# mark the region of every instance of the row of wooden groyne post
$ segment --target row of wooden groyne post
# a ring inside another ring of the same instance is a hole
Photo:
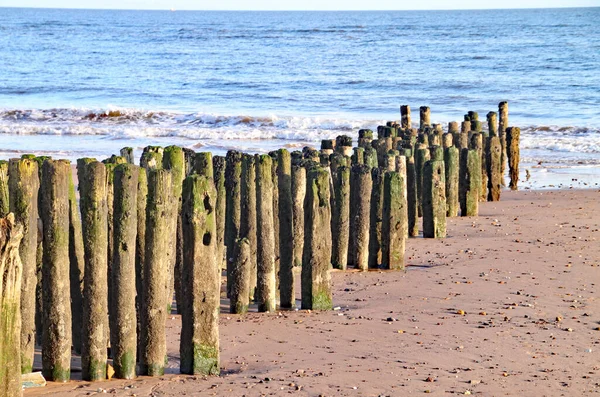
[[[401,106],[401,122],[389,122],[375,131],[360,129],[356,148],[348,135],[322,141],[320,151],[308,147],[291,153],[284,148],[261,156],[232,151],[223,157],[176,147],[146,147],[136,167],[131,147],[101,162],[88,158],[77,160],[78,196],[69,161],[27,155],[0,165],[0,260],[2,319],[0,331],[0,396],[20,394],[20,374],[32,372],[35,342],[41,343],[43,376],[52,381],[69,381],[72,349],[81,356],[83,380],[106,380],[107,362],[111,356],[116,377],[129,379],[139,375],[161,375],[165,369],[166,346],[165,323],[174,297],[182,317],[180,371],[186,374],[219,374],[219,344],[218,321],[222,269],[227,273],[227,293],[232,313],[245,313],[253,300],[263,312],[296,307],[295,267],[301,267],[301,308],[323,310],[332,309],[330,269],[403,269],[406,238],[419,236],[419,216],[422,220],[423,238],[446,237],[446,217],[478,215],[479,201],[499,201],[508,160],[511,188],[517,189],[519,153],[519,128],[508,126],[508,106],[502,101],[498,114],[489,112],[485,129],[476,112],[469,112],[462,123],[450,122],[445,133],[440,124],[431,124],[429,107],[420,107],[420,128],[412,128],[410,107]]]

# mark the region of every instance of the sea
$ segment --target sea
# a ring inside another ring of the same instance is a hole
[[[106,158],[125,146],[132,146],[137,157],[145,145],[177,145],[221,155],[231,149],[263,153],[283,146],[292,150],[308,145],[318,147],[321,140],[344,134],[356,137],[358,129],[371,128],[400,118],[399,106],[407,104],[413,109],[413,123],[418,123],[419,106],[430,106],[432,122],[446,126],[449,121],[461,121],[468,111],[477,111],[483,122],[488,111],[498,111],[498,102],[509,101],[509,125],[521,127],[521,169],[524,188],[599,187],[600,181],[600,8],[441,11],[305,12],[134,11],[103,10],[0,8],[0,158],[8,159],[28,152],[73,160],[82,157]]]

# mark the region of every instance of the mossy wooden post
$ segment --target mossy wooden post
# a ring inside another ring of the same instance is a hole
[[[120,164],[114,170],[114,245],[112,277],[113,300],[110,314],[114,319],[115,328],[111,330],[111,347],[115,377],[122,379],[131,379],[136,377],[136,351],[137,341],[136,324],[137,326],[135,301],[136,295],[136,271],[135,264],[136,254],[135,249],[138,223],[137,222],[137,200],[139,167],[131,164]]]
[[[195,154],[192,164],[192,174],[196,174],[204,176],[208,178],[214,178],[213,159],[211,152],[199,152]]]
[[[452,147],[453,145],[454,138],[452,133],[447,133],[442,135],[442,147],[445,149],[449,147]]]
[[[293,263],[293,202],[292,198],[291,161],[290,153],[285,149],[280,149],[277,151],[278,161],[278,171],[277,175],[278,179],[279,205],[278,209],[279,227],[279,241],[280,261],[279,278],[280,300],[280,307],[288,309],[295,308],[295,301]]]
[[[141,358],[141,342],[145,337],[145,331],[141,326],[141,315],[144,303],[143,296],[145,257],[146,216],[146,208],[148,191],[147,170],[141,167],[138,171],[137,203],[136,207],[137,217],[136,256],[135,266],[136,270],[136,304],[137,326],[138,333],[137,336],[137,359]]]
[[[65,281],[69,279],[69,176],[71,172],[70,163],[65,160],[46,160],[42,166],[41,201],[40,213],[43,223],[43,249],[42,284],[43,306],[42,363],[42,373],[47,380],[58,382],[66,382],[70,379],[71,348],[72,344],[70,294],[69,283]]]
[[[381,168],[385,171],[397,171],[396,166],[396,158],[399,154],[400,153],[396,150],[389,150],[386,156],[384,165],[385,166]]]
[[[400,107],[401,119],[401,128],[404,130],[410,129],[412,127],[411,118],[411,110],[409,105],[401,105]]]
[[[341,135],[336,137],[336,145],[335,150],[340,153],[347,157],[351,157],[352,153],[352,138],[348,136],[344,135]]]
[[[251,260],[251,247],[248,238],[241,238],[235,240],[232,265],[231,270],[230,313],[235,314],[243,314],[247,312],[250,301],[250,282]]]
[[[20,288],[20,314],[21,318],[20,337],[20,369],[23,374],[32,372],[35,343],[35,292],[37,283],[36,264],[37,242],[39,174],[37,161],[28,159],[11,159],[9,163],[9,174],[10,210],[14,215],[16,223],[23,226],[23,236],[19,248],[19,254],[22,265],[22,274]]]
[[[274,241],[274,256],[275,264],[276,286],[277,291],[279,288],[279,261],[280,257],[279,238],[279,218],[278,214],[279,204],[279,189],[277,172],[278,164],[277,151],[272,151],[268,153],[272,161],[271,173],[272,181],[272,193],[273,203],[272,205]],[[319,153],[319,157],[321,157],[321,153]],[[328,159],[328,156],[324,156]],[[320,162],[320,160],[316,162]]]
[[[242,154],[242,160],[240,182],[240,216],[239,237],[247,239],[250,247],[249,258],[249,266],[250,268],[249,275],[250,281],[249,298],[253,299],[257,281],[257,205],[256,182],[256,156],[249,154]]]
[[[442,238],[446,237],[446,215],[447,209],[445,191],[445,169],[444,162],[436,159],[425,162],[423,173],[423,238]]]
[[[226,247],[226,264],[227,274],[230,275],[233,256],[234,242],[239,236],[241,209],[241,186],[240,182],[242,153],[237,151],[228,151],[226,155],[225,177],[226,205],[224,239],[224,243]],[[231,283],[229,277],[227,277],[227,291],[229,296]]]
[[[271,312],[276,310],[276,278],[275,269],[274,246],[273,207],[273,186],[271,173],[272,161],[270,155],[259,155],[257,158],[256,171],[256,195],[261,198],[257,202],[257,294],[256,298],[259,312]]]
[[[194,150],[187,148],[183,147],[182,149],[184,154],[184,173],[186,177],[192,174],[193,172],[194,163],[196,158],[196,153]]]
[[[332,310],[332,296],[330,271],[331,263],[331,231],[330,227],[331,217],[329,182],[329,174],[327,170],[319,166],[310,168],[307,177],[307,187],[304,205],[305,209],[305,236],[301,280],[302,309],[311,310]],[[370,174],[365,174],[370,180]],[[358,167],[366,167],[359,165]]]
[[[326,139],[321,141],[321,151],[320,149],[321,154],[331,155],[334,151],[334,147],[335,145],[333,140],[329,139]]]
[[[384,176],[382,230],[382,266],[384,269],[401,270],[405,269],[405,248],[407,221],[407,209],[406,192],[404,187],[405,183],[400,173],[396,172],[387,172]]]
[[[364,148],[370,147],[373,139],[373,131],[369,129],[360,129],[359,131],[358,146]]]
[[[350,168],[346,166],[341,166],[337,168],[336,176],[333,185],[334,188],[333,192],[335,204],[332,211],[332,264],[334,268],[345,270],[348,262],[348,252],[350,219]]]
[[[177,295],[180,295],[181,287],[181,269],[176,267],[181,264],[177,261],[177,246],[182,244],[181,230],[178,234],[178,221],[180,223],[182,195],[182,186],[185,175],[185,160],[182,148],[177,146],[169,146],[164,148],[163,157],[163,168],[171,171],[171,194],[170,196],[171,204],[168,208],[169,223],[167,232],[168,236],[167,256],[169,265],[168,270],[168,277],[166,286],[167,292],[167,309],[170,314],[173,297],[173,293],[178,289]],[[207,162],[211,168],[212,170],[212,162]]]
[[[168,234],[171,223],[169,207],[172,206],[172,192],[171,171],[160,169],[148,171],[148,194],[146,212],[146,226],[145,259],[143,287],[143,301],[141,319],[141,328],[144,329],[140,362],[141,375],[160,376],[164,374],[164,370],[166,354],[166,340],[165,329],[167,313],[167,303],[166,288],[168,277],[169,262],[168,251],[170,237]]]
[[[155,169],[162,168],[163,159],[163,155],[164,149],[159,146],[148,146],[143,149],[142,154],[140,158],[140,166],[146,169]]]
[[[488,127],[488,133],[489,137],[497,137],[498,135],[498,124],[497,113],[495,112],[489,111],[486,116]]]
[[[107,203],[106,166],[100,162],[89,162],[85,159],[79,159],[78,164],[78,169],[80,193],[80,203],[85,264],[84,279],[83,302],[82,355],[82,379],[89,381],[106,380],[106,372],[107,352],[106,345],[109,334],[108,311],[108,258],[107,254],[108,246]]]
[[[352,165],[359,164],[364,164],[364,155],[365,149],[362,147],[356,147],[354,148],[353,149],[353,153],[351,157],[351,163]]]
[[[22,397],[21,374],[22,365],[21,360],[21,313],[20,309],[22,276],[22,265],[19,253],[20,243],[23,236],[23,226],[19,223],[15,223],[14,215],[10,214],[6,217],[0,219],[0,396],[7,397]]]
[[[487,197],[487,172],[483,162],[484,156],[483,137],[481,133],[471,131],[472,134],[470,140],[470,144],[469,148],[477,151],[480,157],[480,163],[481,167],[480,174],[480,180],[482,185],[479,190],[479,201],[486,201]]]
[[[418,202],[416,182],[416,167],[412,149],[404,148],[403,153],[406,158],[406,180],[407,190],[406,188],[407,197],[408,237],[417,237],[419,232],[418,221]]]
[[[507,154],[508,148],[507,149],[506,131],[509,126],[508,113],[508,102],[504,101],[499,103],[498,108],[499,119],[498,126],[498,135],[500,139],[501,143],[502,150],[501,159],[501,165],[502,185],[505,186],[504,177],[506,173],[507,158]]]
[[[469,120],[465,120],[461,122],[461,134],[467,133],[471,131],[471,121]]]
[[[460,154],[459,181],[459,198],[461,210],[461,216],[478,216],[478,207],[481,185],[481,157],[476,149],[462,149]]]
[[[126,159],[127,163],[132,164],[134,164],[134,157],[133,148],[131,147],[125,147],[120,149],[120,156]]]
[[[430,160],[430,153],[428,148],[423,145],[425,144],[421,144],[416,146],[415,157],[415,171],[416,177],[417,199],[417,206],[418,216],[421,217],[422,215],[423,187],[423,172],[424,166],[426,161]]]
[[[520,145],[520,127],[508,127],[506,130],[506,138],[507,156],[509,168],[509,172],[510,180],[509,186],[511,190],[518,190],[519,171],[520,151],[519,145]]]
[[[431,124],[430,117],[430,108],[426,106],[421,106],[420,109],[420,130],[423,131],[424,127]]]
[[[293,159],[292,164],[292,190],[293,212],[293,260],[294,266],[301,266],[304,240],[304,200],[306,192],[306,170],[301,162],[295,162]]]
[[[499,201],[501,192],[501,178],[502,180],[501,171],[501,147],[500,138],[497,136],[492,136],[488,138],[486,157],[486,162],[488,178],[488,182],[487,201]]]
[[[382,253],[381,249],[382,229],[383,194],[383,179],[385,170],[380,168],[371,169],[372,184],[370,208],[369,220],[368,261],[368,268],[378,268],[381,263],[381,257]],[[394,159],[394,166],[395,164],[395,157]]]
[[[379,165],[377,151],[372,147],[367,147],[369,148],[365,148],[364,157],[364,164],[371,168],[378,167]]]
[[[453,146],[444,149],[445,182],[446,204],[446,217],[454,217],[458,216],[459,206],[459,162],[460,152],[458,148]]]
[[[218,375],[220,370],[219,361],[219,331],[220,281],[220,267],[216,260],[216,226],[215,211],[217,194],[211,177],[193,175],[186,178],[183,185],[183,230],[184,256],[182,278],[183,293],[182,322],[180,345],[180,370],[182,374]]]
[[[372,187],[372,183],[371,168],[365,165],[352,165],[351,182],[351,189],[354,191],[353,198],[350,203],[350,222],[351,226],[350,231],[350,244],[349,251],[350,261],[353,266],[361,270],[368,270],[369,248],[370,214]]]
[[[10,211],[9,208],[9,166],[8,162],[4,160],[0,160],[0,217],[6,217]]]
[[[225,243],[224,237],[225,223],[226,201],[227,192],[225,188],[225,157],[221,156],[213,156],[213,168],[214,182],[217,193],[215,214],[216,218],[216,225],[217,233],[216,231],[217,247],[217,259],[221,269],[226,269],[225,260]]]

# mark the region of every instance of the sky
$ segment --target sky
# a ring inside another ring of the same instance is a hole
[[[502,1],[478,0],[424,0],[416,2],[411,2],[399,0],[252,0],[222,0],[216,1],[196,0],[54,0],[0,0],[0,7],[33,7],[56,8],[91,8],[114,9],[211,10],[431,10],[466,9],[523,8],[583,7],[600,7],[600,0],[506,0]]]

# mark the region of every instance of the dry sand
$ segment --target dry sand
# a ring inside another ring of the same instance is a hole
[[[410,239],[407,244],[408,272],[337,272],[333,273],[335,311],[310,313],[303,311],[268,314],[229,315],[224,304],[221,317],[221,377],[177,375],[180,319],[175,315],[167,324],[169,363],[173,373],[157,378],[142,377],[132,381],[121,380],[93,383],[78,381],[26,391],[24,396],[55,395],[96,395],[104,392],[121,396],[170,396],[189,395],[250,396],[268,395],[331,396],[402,396],[412,394],[505,396],[577,396],[600,393],[600,244],[600,190],[503,192],[502,202],[482,204],[479,217],[449,219],[448,237],[442,240]]]

